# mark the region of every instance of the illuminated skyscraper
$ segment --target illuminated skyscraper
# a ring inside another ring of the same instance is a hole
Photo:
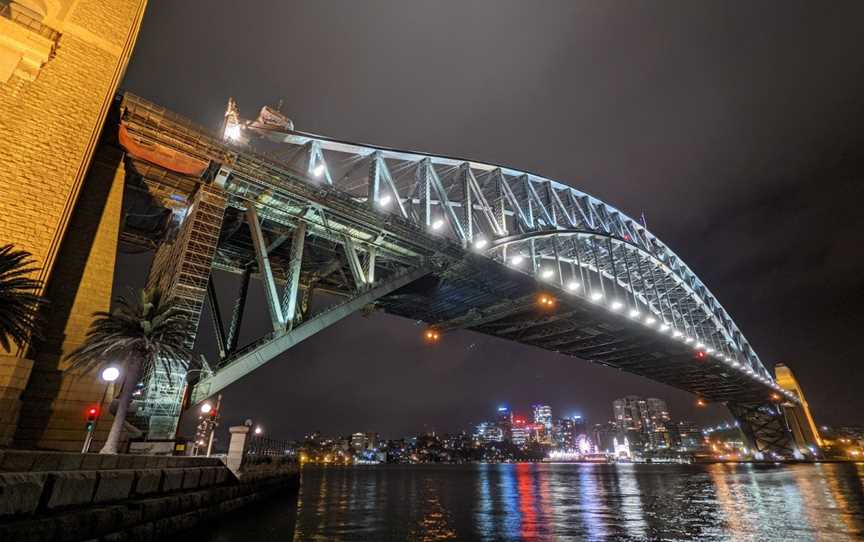
[[[547,432],[551,432],[552,424],[552,416],[551,407],[547,405],[536,404],[532,406],[534,423],[541,424],[546,427]]]
[[[514,445],[523,446],[528,441],[529,435],[529,429],[524,418],[514,416],[511,428],[511,440]]]
[[[621,431],[629,431],[642,432],[647,416],[647,405],[645,400],[638,396],[633,395],[613,400],[613,411],[615,422],[618,427]]]
[[[510,410],[506,405],[498,406],[497,413],[497,425],[501,431],[502,439],[505,441],[511,441],[512,415]]]

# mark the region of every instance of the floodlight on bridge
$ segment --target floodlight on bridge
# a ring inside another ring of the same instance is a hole
[[[602,299],[603,295],[599,292],[595,292],[591,294],[590,299],[595,302],[596,302]]]
[[[665,322],[661,324],[659,328],[659,332],[664,333],[670,329],[670,326],[666,323]]]
[[[488,244],[488,240],[482,237],[478,237],[474,242],[474,246],[477,250],[481,250],[487,246]]]
[[[577,281],[571,281],[567,286],[568,290],[572,291],[576,291],[580,288],[581,284]]]
[[[224,133],[224,138],[232,142],[236,142],[240,141],[241,137],[241,126],[234,124],[226,126]]]
[[[629,314],[630,317],[634,319],[639,317],[641,313],[640,312],[637,308],[632,308]]]
[[[444,223],[442,219],[435,219],[431,224],[431,228],[434,230],[439,230],[443,227]]]
[[[621,309],[623,307],[623,303],[621,301],[615,300],[610,305],[610,309],[613,311],[617,311]]]
[[[541,277],[544,279],[549,279],[553,277],[554,276],[554,272],[551,268],[546,268],[541,271]]]
[[[652,316],[648,316],[645,321],[645,324],[649,326],[652,326],[656,321],[656,319]]]
[[[693,347],[700,350],[704,348],[706,346],[701,342],[697,342],[695,346]]]
[[[391,203],[392,199],[390,195],[385,195],[380,198],[378,202],[381,207],[387,207]]]
[[[323,174],[325,170],[325,168],[324,164],[320,163],[313,168],[312,173],[316,178],[320,178]]]
[[[694,339],[693,338],[688,336],[684,340],[684,342],[689,344],[690,343],[694,341]]]
[[[674,330],[672,335],[674,338],[678,338],[682,336],[682,332],[681,331],[676,329],[677,330]]]
[[[519,255],[518,255],[511,257],[511,264],[515,266],[519,266],[524,260],[523,256]]]

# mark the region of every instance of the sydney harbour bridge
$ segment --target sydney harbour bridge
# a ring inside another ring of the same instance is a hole
[[[125,151],[125,219],[122,242],[156,251],[147,284],[163,287],[197,323],[208,303],[219,359],[193,360],[187,386],[158,372],[146,376],[136,416],[155,435],[172,435],[182,408],[199,403],[322,330],[355,312],[374,309],[423,322],[426,341],[444,341],[448,332],[463,329],[523,343],[642,376],[695,394],[699,401],[727,404],[754,452],[792,455],[793,446],[781,404],[796,405],[797,397],[777,384],[726,310],[705,285],[675,253],[640,223],[608,204],[560,182],[506,166],[348,142],[298,131],[282,113],[265,107],[255,120],[245,120],[231,100],[221,132],[215,135],[172,112],[127,93],[117,98],[102,141]],[[238,344],[245,311],[265,309],[246,306],[252,279],[263,283],[272,330],[250,344]],[[237,275],[235,296],[231,307],[220,307],[212,269]]]

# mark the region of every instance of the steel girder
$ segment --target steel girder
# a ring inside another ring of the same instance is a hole
[[[260,128],[248,123],[243,128],[248,134],[292,147],[308,148],[333,157],[328,163],[346,162],[354,165],[341,175],[320,172],[318,176],[338,179],[333,185],[354,198],[382,211],[413,217],[418,223],[442,235],[450,236],[465,246],[477,245],[481,248],[497,240],[515,235],[545,235],[569,231],[592,233],[614,240],[616,249],[621,242],[630,245],[654,265],[659,280],[677,284],[699,308],[704,318],[691,327],[712,327],[703,331],[707,335],[721,334],[726,348],[739,362],[747,364],[758,375],[768,379],[772,378],[732,319],[702,282],[676,254],[650,232],[644,225],[604,202],[569,186],[535,174],[496,165],[454,158],[345,142],[317,135],[293,131],[285,132]],[[506,259],[509,244],[498,241],[496,256]],[[530,263],[528,272],[536,272],[540,266],[533,254],[524,257]],[[665,302],[661,289],[658,302],[670,314],[677,309]],[[597,246],[600,260],[609,258],[606,246]],[[553,249],[543,249],[543,260],[551,260]],[[370,174],[355,165],[359,162],[368,162]],[[628,271],[623,267],[615,270],[622,275]],[[591,257],[583,265],[591,267]],[[381,179],[388,181],[384,189]]]
[[[729,403],[728,406],[736,420],[746,440],[747,445],[759,455],[767,456],[766,459],[784,458],[789,459],[795,456],[796,450],[791,432],[787,424],[785,417],[777,404],[767,403]]]

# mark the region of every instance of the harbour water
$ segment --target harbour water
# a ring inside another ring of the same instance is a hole
[[[516,464],[434,465],[394,465],[304,469],[300,495],[282,498],[248,509],[196,533],[192,538],[224,542],[263,540],[635,540],[803,540],[843,541],[864,539],[864,463],[775,465],[731,464],[686,465],[520,463]]]

